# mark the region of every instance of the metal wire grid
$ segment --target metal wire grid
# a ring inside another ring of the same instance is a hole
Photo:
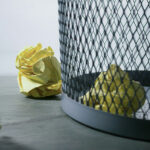
[[[62,72],[63,90],[68,96],[77,101],[83,103],[79,98],[87,92],[90,88],[94,86],[94,81],[98,76],[100,72],[104,72],[109,68],[110,64],[116,64],[124,70],[131,72],[132,78],[140,81],[144,85],[150,86],[150,15],[150,2],[147,0],[96,0],[59,0],[59,9],[60,39],[61,65]],[[142,104],[138,111],[133,111],[132,117],[140,119],[150,119],[150,88],[145,86],[146,101],[142,107]],[[96,102],[92,101],[92,107],[95,108],[95,103]],[[147,73],[141,73],[141,71],[145,72]],[[87,105],[89,105],[87,98]],[[130,107],[133,109],[132,104]],[[126,112],[124,115],[126,116]]]

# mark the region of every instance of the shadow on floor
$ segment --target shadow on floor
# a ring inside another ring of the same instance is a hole
[[[34,150],[23,145],[19,144],[10,137],[8,137],[2,136],[4,137],[0,137],[0,150]]]
[[[27,98],[35,100],[51,100],[55,101],[53,100],[60,101],[61,99],[61,95],[56,95],[58,96],[51,96],[43,98],[37,98],[29,97],[25,97]]]

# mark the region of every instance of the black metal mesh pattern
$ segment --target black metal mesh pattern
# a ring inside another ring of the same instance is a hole
[[[73,99],[84,105],[113,114],[142,119],[150,120],[150,0],[58,0],[59,4],[60,45],[63,88],[63,92]]]

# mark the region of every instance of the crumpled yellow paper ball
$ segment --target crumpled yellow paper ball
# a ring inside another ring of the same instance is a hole
[[[54,52],[51,47],[46,48],[42,50],[42,46],[40,43],[36,45],[38,46],[32,47],[33,46],[26,48],[17,55],[16,62],[16,68],[19,69],[18,78],[18,82],[20,90],[20,92],[27,96],[29,96],[37,98],[51,96],[56,95],[61,93],[62,82],[61,79],[61,69],[60,64],[57,59],[54,55]]]
[[[83,102],[86,106],[88,102],[90,107],[96,106],[95,107],[96,110],[102,110],[106,112],[110,112],[112,114],[116,114],[123,115],[125,114],[130,117],[130,116],[140,108],[141,108],[143,104],[144,104],[146,99],[144,87],[137,81],[131,80],[129,76],[125,71],[121,70],[121,68],[114,64],[112,64],[109,69],[105,72],[101,72],[100,74],[95,81],[94,85],[85,95],[81,97],[83,100]]]

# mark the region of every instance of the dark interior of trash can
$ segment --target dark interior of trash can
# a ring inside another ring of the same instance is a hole
[[[85,94],[85,92],[89,90],[94,84],[95,79],[97,78],[100,73],[101,72],[96,73],[86,74],[76,77],[77,78],[72,78],[69,80],[68,81],[68,86],[69,86],[68,88],[73,86],[73,85],[77,86],[77,84],[80,84],[78,91],[75,96],[75,93],[72,94],[70,93],[67,94],[73,98],[73,95],[75,99],[78,99],[78,97],[84,94]],[[138,81],[145,87],[150,87],[150,71],[126,71],[129,75],[132,80]],[[69,89],[68,91],[70,91]],[[84,84],[81,84],[82,83]]]

